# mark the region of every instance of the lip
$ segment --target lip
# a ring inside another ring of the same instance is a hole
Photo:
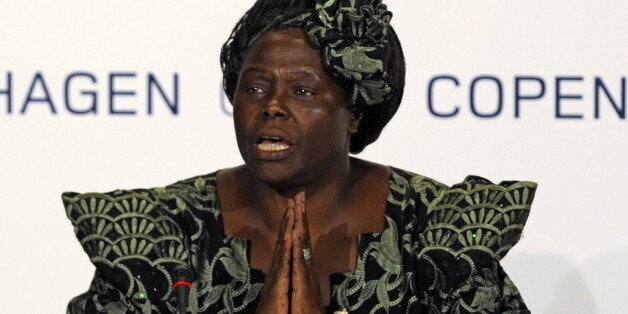
[[[252,142],[252,146],[254,154],[258,159],[265,160],[274,161],[281,160],[289,156],[294,150],[296,146],[293,139],[284,131],[279,129],[273,128],[269,128],[267,129],[261,129],[255,133]],[[258,142],[261,137],[276,138],[280,138],[288,144],[288,147],[285,149],[273,151],[267,150],[263,150],[258,146]]]
[[[256,144],[254,147],[255,155],[256,155],[258,159],[262,160],[271,161],[277,161],[282,160],[286,158],[291,155],[294,150],[295,146],[291,145],[287,148],[282,150],[274,151],[269,151],[260,149]]]

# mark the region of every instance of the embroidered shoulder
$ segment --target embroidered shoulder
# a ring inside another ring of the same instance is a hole
[[[499,262],[519,240],[530,209],[537,187],[536,183],[525,181],[505,181],[495,184],[479,176],[468,176],[464,181],[442,191],[428,207],[426,227],[419,235],[419,251],[417,255],[418,287],[426,293],[426,297],[423,301],[424,306],[434,309],[434,312],[471,312],[502,313],[509,309],[529,314],[516,288],[501,269]]]
[[[67,216],[73,224],[75,234],[91,261],[96,267],[98,272],[108,279],[127,297],[142,299],[147,297],[164,301],[168,299],[172,282],[170,271],[176,264],[189,264],[190,251],[189,243],[194,236],[198,237],[203,223],[193,223],[200,221],[193,212],[216,212],[215,183],[215,176],[207,175],[180,181],[162,188],[123,190],[119,190],[103,193],[84,193],[68,192],[61,194]]]
[[[399,205],[400,200],[404,200],[408,202],[414,202],[419,199],[423,204],[421,206],[427,206],[432,203],[437,196],[441,194],[448,187],[436,180],[407,171],[395,168],[391,168],[390,190],[392,193],[392,202]],[[413,206],[418,205],[413,203]]]
[[[483,251],[495,260],[500,260],[519,240],[525,223],[528,217],[532,201],[536,192],[537,184],[529,181],[505,181],[495,184],[484,178],[477,176],[468,176],[464,181],[444,190],[433,201],[428,208],[428,217],[427,226],[421,238],[424,250],[439,249],[445,249],[456,255],[464,254],[471,250]]]
[[[176,182],[165,187],[154,189],[156,196],[163,205],[164,210],[176,215],[190,210],[192,215],[202,215],[211,214],[215,219],[220,214],[217,195],[216,180],[216,171],[212,174],[194,177]]]

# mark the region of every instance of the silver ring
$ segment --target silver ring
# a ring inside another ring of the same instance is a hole
[[[307,249],[303,249],[303,256],[305,260],[309,260],[312,256],[311,254],[311,250],[309,248]]]

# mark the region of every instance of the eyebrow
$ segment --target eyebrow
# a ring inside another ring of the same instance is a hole
[[[256,72],[262,73],[266,72],[262,70],[257,68],[251,67],[249,67],[245,69],[239,74],[241,75],[248,72]]]
[[[311,76],[319,80],[321,80],[321,78],[319,74],[314,71],[310,70],[298,70],[293,72],[295,74],[303,74],[309,76]]]
[[[317,79],[320,80],[322,79],[320,75],[315,71],[307,69],[300,69],[298,70],[292,71],[292,74],[304,75],[312,77]],[[242,75],[248,72],[266,73],[267,71],[261,69],[256,67],[248,67],[242,71],[240,75]]]

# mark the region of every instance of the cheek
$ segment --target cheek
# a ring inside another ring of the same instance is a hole
[[[233,110],[233,114],[234,124],[236,128],[236,132],[241,131],[240,129],[246,128],[251,122],[252,118],[254,114],[251,109],[252,108],[247,108],[247,106],[240,106],[234,105]]]
[[[235,109],[238,107],[234,107],[233,116],[233,120],[236,138],[239,147],[242,148],[246,143],[247,132],[251,129],[251,121],[250,116],[245,110],[239,109]]]
[[[336,148],[341,149],[345,146],[348,136],[348,121],[347,116],[344,112],[337,109],[322,112],[318,112],[317,114],[310,116],[311,121],[309,130],[312,134],[312,138],[317,145],[316,146],[326,147],[328,149],[332,149]]]
[[[239,114],[235,113],[237,112],[235,110],[233,114],[233,119],[234,127],[236,135],[238,137],[238,141],[243,129],[243,122]]]

